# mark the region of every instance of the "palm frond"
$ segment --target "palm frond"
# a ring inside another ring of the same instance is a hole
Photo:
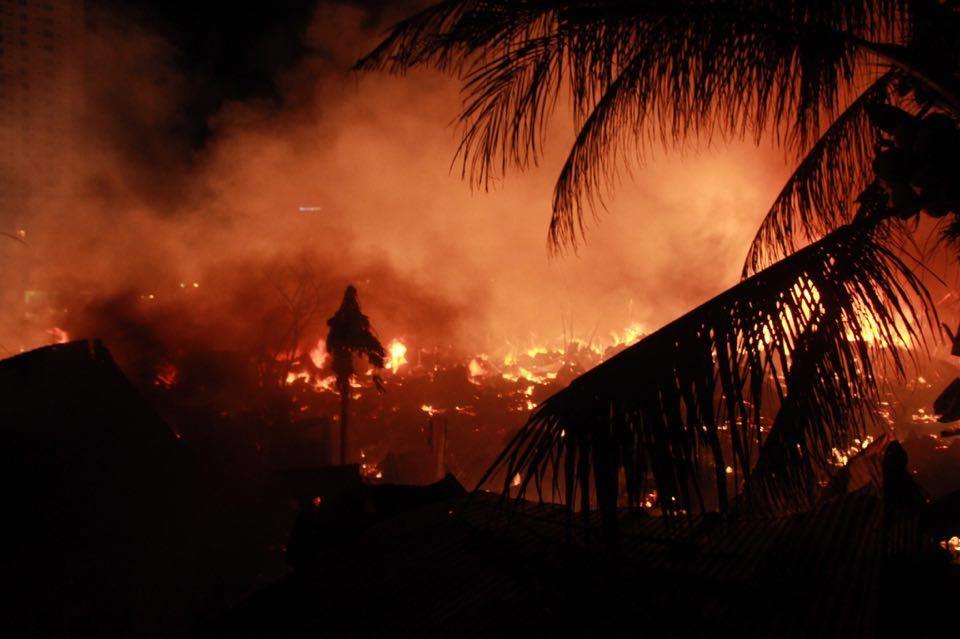
[[[861,192],[873,178],[871,164],[879,132],[869,119],[871,106],[889,103],[892,85],[899,75],[896,71],[888,71],[853,100],[809,149],[781,190],[761,223],[748,251],[742,274],[745,278],[791,253],[799,246],[822,237],[834,229],[851,221],[838,213],[851,209],[851,197]]]
[[[749,471],[769,430],[764,417],[772,407],[792,405],[795,441],[803,443],[803,454],[813,466],[825,464],[832,447],[847,447],[854,436],[861,436],[872,417],[870,402],[877,399],[879,370],[890,365],[892,375],[904,371],[904,356],[895,346],[911,341],[922,342],[937,320],[924,286],[893,249],[899,229],[896,222],[859,221],[846,226],[743,281],[588,372],[542,403],[484,477],[501,476],[503,494],[523,498],[533,489],[539,498],[561,499],[568,507],[614,509],[623,490],[629,503],[639,504],[647,488],[654,487],[666,512],[677,513],[708,509],[714,503],[722,510],[728,509],[728,489],[750,491]],[[791,477],[784,477],[779,487],[791,488]],[[511,492],[511,483],[519,475],[520,485]],[[792,368],[799,361],[809,370]]]
[[[745,505],[752,510],[781,511],[787,509],[800,510],[811,507],[818,494],[820,481],[832,475],[852,442],[862,442],[864,438],[863,426],[875,421],[877,407],[873,384],[842,389],[836,386],[848,382],[832,372],[843,364],[834,348],[836,344],[849,348],[863,348],[864,342],[878,337],[884,345],[892,346],[892,355],[883,361],[893,365],[893,376],[903,378],[905,371],[900,346],[911,358],[913,344],[907,343],[900,332],[888,332],[880,325],[870,326],[866,340],[854,341],[839,342],[835,329],[847,331],[841,315],[842,306],[828,302],[818,307],[815,323],[818,330],[805,332],[797,342],[784,383],[786,395],[781,402],[749,477]],[[907,312],[892,299],[885,325],[902,326],[914,319],[912,311]],[[878,250],[888,252],[888,259],[899,261],[904,237],[901,226]],[[859,379],[865,363],[869,377],[875,379],[869,353],[840,355],[845,361],[861,361],[861,367],[850,373]],[[927,321],[937,321],[931,299],[924,292],[920,300],[929,309]],[[837,397],[848,402],[837,407]],[[915,291],[908,286],[907,294]]]
[[[840,97],[853,81],[859,41],[884,40],[906,30],[905,0],[834,2],[736,0],[455,0],[437,5],[398,25],[379,47],[358,63],[358,68],[402,71],[423,64],[460,73],[465,86],[464,135],[460,153],[464,174],[477,186],[484,186],[512,166],[524,167],[539,160],[547,124],[560,95],[569,94],[577,138],[557,183],[550,237],[554,244],[575,242],[582,233],[584,208],[595,208],[601,191],[626,156],[628,142],[641,157],[652,143],[672,147],[721,135],[756,135],[772,127],[790,148],[808,148],[822,128],[821,123],[835,114]]]

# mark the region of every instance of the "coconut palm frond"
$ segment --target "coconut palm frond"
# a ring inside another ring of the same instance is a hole
[[[820,489],[820,482],[834,474],[837,466],[842,466],[849,452],[865,441],[864,426],[879,420],[874,382],[838,389],[837,384],[848,384],[844,376],[833,373],[843,363],[834,349],[835,343],[850,349],[861,348],[879,337],[884,345],[893,346],[882,362],[892,365],[896,376],[903,377],[905,373],[903,353],[912,360],[914,347],[926,348],[924,343],[917,344],[907,333],[895,332],[880,336],[881,325],[898,327],[915,318],[913,309],[905,310],[890,299],[889,315],[882,324],[867,323],[859,341],[850,340],[850,328],[844,325],[840,306],[828,302],[817,309],[817,330],[804,333],[790,356],[791,364],[784,381],[786,395],[779,406],[771,428],[761,446],[756,464],[751,471],[744,505],[752,510],[779,511],[787,509],[800,510],[811,506]],[[923,289],[913,286],[902,270],[905,266],[898,256],[903,253],[904,227],[897,226],[879,249],[888,253],[888,261],[897,265],[897,271],[888,274],[908,280],[906,290],[926,308],[927,327],[936,321],[936,312],[932,301]],[[877,379],[870,358],[862,354],[841,356],[847,361],[859,361],[862,365],[852,372],[858,383],[862,374],[870,380]],[[838,407],[834,399],[845,397],[845,391],[851,391],[848,404]],[[837,330],[844,331],[848,338],[846,342],[838,341]],[[874,276],[884,277],[883,271]]]
[[[898,344],[923,341],[937,320],[924,286],[895,252],[897,222],[854,222],[747,279],[588,372],[542,403],[482,480],[496,475],[504,479],[503,494],[523,498],[533,489],[539,498],[561,499],[569,508],[614,510],[623,489],[630,503],[640,503],[647,488],[655,488],[666,513],[706,510],[710,503],[727,510],[730,490],[750,490],[749,471],[770,429],[764,415],[781,404],[792,406],[793,440],[802,442],[804,454],[814,466],[824,464],[832,447],[846,448],[854,436],[861,436],[871,417],[870,400],[877,400],[878,367],[889,366],[901,374],[906,364]],[[806,475],[778,477],[781,489],[802,489]]]
[[[879,0],[841,3],[814,3],[790,0],[775,7],[758,0],[461,0],[441,3],[397,25],[381,45],[358,63],[358,68],[402,71],[421,64],[456,71],[464,80],[465,104],[461,120],[464,132],[460,153],[465,178],[482,187],[512,166],[524,167],[539,160],[546,125],[560,96],[569,94],[578,135],[556,187],[550,237],[554,245],[575,243],[582,233],[584,209],[595,209],[601,192],[627,154],[628,141],[642,157],[651,144],[673,147],[722,135],[758,135],[772,127],[792,149],[808,148],[836,112],[841,95],[850,88],[862,42],[884,41],[906,31],[907,15],[901,0]]]
[[[504,173],[509,166],[523,169],[537,162],[546,134],[546,123],[556,104],[561,87],[562,57],[558,53],[564,43],[553,34],[526,41],[514,50],[479,68],[471,74],[465,85],[466,106],[460,116],[463,133],[457,156],[462,157],[462,177],[471,180],[476,187],[486,187],[490,178]]]
[[[474,62],[499,47],[506,49],[511,44],[526,37],[532,37],[531,28],[539,20],[556,10],[558,3],[553,2],[461,0],[447,0],[436,4],[396,24],[378,46],[355,64],[355,70],[385,70],[399,74],[417,66],[429,66],[447,70],[462,71],[466,64]]]
[[[749,248],[741,276],[746,277],[791,253],[799,246],[822,237],[834,229],[850,221],[839,213],[849,209],[851,195],[859,193],[873,180],[872,163],[879,131],[870,121],[869,112],[872,106],[890,103],[892,85],[898,77],[897,71],[889,71],[864,90],[833,122],[807,152],[782,189],[764,218]]]

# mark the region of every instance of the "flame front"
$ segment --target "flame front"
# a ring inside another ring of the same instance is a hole
[[[385,367],[391,371],[395,376],[401,366],[408,363],[406,358],[407,346],[397,339],[393,339],[390,343],[387,349],[388,357],[385,361]]]

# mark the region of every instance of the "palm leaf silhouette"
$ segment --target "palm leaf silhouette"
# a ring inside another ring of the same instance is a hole
[[[875,197],[880,189],[871,166],[877,134],[869,118],[870,108],[895,101],[894,87],[921,107],[960,113],[955,58],[955,16],[940,4],[907,0],[815,2],[808,0],[452,0],[440,3],[397,25],[378,48],[357,64],[358,68],[402,72],[414,66],[432,66],[461,75],[465,89],[460,154],[463,176],[481,188],[511,168],[524,168],[540,160],[549,120],[562,100],[568,100],[576,135],[555,187],[549,237],[551,248],[575,247],[585,234],[585,212],[602,210],[604,194],[621,169],[656,146],[668,149],[769,133],[800,162],[767,214],[747,255],[742,282],[584,375],[542,404],[485,476],[502,478],[504,494],[550,493],[585,511],[597,504],[610,520],[624,488],[628,502],[638,503],[650,477],[668,513],[702,509],[713,498],[722,510],[731,507],[731,487],[747,502],[780,505],[809,498],[834,448],[844,448],[873,420],[880,366],[902,376],[908,355],[899,344],[921,343],[937,324],[927,291],[899,256],[904,229],[884,203],[882,215],[851,212],[855,195]]]
[[[841,109],[846,95],[853,94],[857,62],[880,55],[907,65],[898,51],[888,46],[910,32],[909,1],[883,0],[835,3],[745,0],[644,0],[558,1],[455,0],[438,4],[397,25],[383,43],[356,65],[361,69],[384,69],[399,72],[422,64],[460,73],[464,80],[463,138],[459,153],[464,175],[481,188],[510,167],[524,168],[539,160],[547,123],[561,97],[568,97],[578,135],[556,184],[550,228],[551,246],[575,245],[583,234],[585,209],[602,206],[602,194],[626,159],[636,152],[642,159],[652,144],[672,148],[717,137],[753,135],[773,130],[786,147],[802,157]],[[864,137],[855,138],[854,125],[862,122],[853,110],[848,116],[850,127],[835,128],[822,149],[813,149],[824,169],[861,166]],[[817,163],[811,161],[794,181],[797,191],[784,194],[787,201],[818,206],[802,212],[829,215],[837,208],[820,206],[839,184],[829,183],[818,192],[803,175],[814,175]],[[759,239],[782,243],[775,225]],[[836,228],[835,220],[828,219],[818,226]],[[868,97],[876,98],[882,88],[876,85]]]
[[[515,476],[522,478],[513,495],[523,499],[532,488],[539,499],[560,497],[569,509],[599,507],[610,515],[623,489],[630,504],[640,503],[650,476],[664,506],[674,513],[706,509],[705,491],[709,488],[721,510],[729,508],[728,483],[750,492],[755,482],[769,496],[805,490],[817,469],[825,467],[833,448],[845,449],[873,421],[879,369],[889,367],[892,374],[903,374],[907,361],[897,346],[910,341],[923,342],[928,330],[935,330],[936,315],[923,284],[897,255],[901,223],[857,220],[754,275],[659,330],[585,374],[542,403],[481,481],[500,475],[506,495]],[[774,441],[801,447],[802,465],[792,456],[766,454],[765,466],[753,478],[748,473],[762,446],[775,444],[765,436],[763,406],[786,406]],[[713,469],[712,487],[704,485],[699,468]]]
[[[830,126],[805,154],[781,190],[762,222],[748,251],[743,270],[743,278],[794,252],[798,246],[817,239],[849,221],[837,213],[850,209],[851,197],[861,192],[873,179],[871,164],[879,132],[869,119],[869,109],[876,104],[889,104],[892,85],[899,75],[896,71],[889,71],[863,91]]]

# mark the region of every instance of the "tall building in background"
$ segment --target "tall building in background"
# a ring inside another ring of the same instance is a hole
[[[39,258],[31,248],[30,221],[41,206],[65,209],[69,172],[81,151],[75,147],[77,136],[71,132],[83,107],[85,14],[85,0],[0,0],[0,336],[0,357],[16,349],[8,336],[21,334],[41,305],[30,299],[45,295],[30,284]]]
[[[38,205],[36,193],[49,186],[55,187],[63,178],[72,149],[62,148],[73,120],[79,112],[82,99],[82,72],[84,21],[84,0],[0,0],[0,230],[16,234],[30,213],[25,208]]]

